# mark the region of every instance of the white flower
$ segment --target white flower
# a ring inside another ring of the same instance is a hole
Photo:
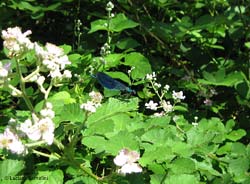
[[[49,56],[52,58],[62,56],[64,54],[63,49],[62,49],[55,45],[51,43],[46,43],[45,47],[48,53],[48,57]]]
[[[84,110],[89,111],[93,113],[94,112],[96,112],[96,104],[95,103],[91,101],[87,101],[87,103],[85,103],[81,104],[80,108],[82,109],[86,109]]]
[[[4,69],[5,68],[0,68],[0,77],[2,77],[3,78],[8,76],[8,70]]]
[[[166,84],[164,87],[165,90],[168,91],[170,87],[170,86]]]
[[[161,117],[165,115],[165,113],[163,111],[159,113],[158,112],[154,113],[154,116],[157,117]]]
[[[129,75],[132,71],[133,69],[134,71],[135,67],[133,65],[129,71],[128,69],[128,73]]]
[[[55,113],[52,109],[44,108],[46,109],[42,109],[40,112],[41,116],[45,117],[49,117],[49,118],[53,119],[55,115]]]
[[[27,134],[32,126],[32,121],[29,119],[26,120],[22,123],[20,125],[18,129],[22,131],[23,133]]]
[[[53,107],[52,103],[48,102],[46,102],[45,107],[48,109],[52,109]]]
[[[53,143],[54,137],[54,129],[55,129],[53,121],[48,117],[46,117],[42,119],[38,122],[38,124],[40,137],[47,142],[48,145],[51,145]]]
[[[167,101],[163,100],[161,105],[162,105],[163,108],[166,113],[171,112],[173,111],[173,107],[169,101],[165,102]]]
[[[63,76],[66,78],[71,78],[72,76],[71,71],[67,70],[64,70]]]
[[[212,100],[208,99],[206,99],[202,102],[207,106],[212,106],[212,102],[213,104]]]
[[[214,89],[210,89],[211,94],[213,95],[217,95],[218,94],[216,90]]]
[[[8,69],[6,67],[2,66],[2,64],[0,61],[0,78],[6,78],[8,75]]]
[[[45,58],[46,58],[47,54],[47,52],[42,48],[44,47],[42,47],[37,43],[35,41],[34,45],[34,49],[36,54],[40,59]]]
[[[156,75],[154,71],[152,74],[148,74],[146,75],[146,79],[151,81],[152,80],[156,80]]]
[[[153,102],[151,99],[148,104],[147,102],[145,105],[147,109],[156,110],[157,110],[157,108],[158,104]]]
[[[122,149],[116,157],[114,159],[114,163],[122,168],[118,169],[118,173],[123,174],[129,174],[135,172],[135,173],[142,172],[142,169],[138,163],[133,163],[139,160],[140,156],[138,152],[134,151],[130,151],[127,149]]]
[[[51,70],[50,72],[50,76],[53,78],[58,78],[59,80],[62,79],[62,75],[63,76],[59,69],[54,69],[56,70]]]
[[[114,8],[114,4],[110,1],[109,1],[106,6],[106,10],[109,11],[110,11]]]
[[[122,174],[126,174],[137,173],[142,172],[142,169],[139,164],[135,163],[128,163],[124,165],[119,169],[118,168],[118,173]]]
[[[20,125],[19,130],[20,130],[28,136],[28,138],[34,141],[43,140],[49,145],[50,145],[53,143],[54,137],[54,128],[55,130],[54,124],[50,117],[45,117],[41,119],[36,118],[38,117],[33,116],[33,122],[29,119],[25,120],[25,122]]]
[[[23,144],[16,135],[12,132],[11,131],[9,128],[6,128],[3,134],[0,134],[0,148],[6,148],[6,149],[11,151],[13,153],[20,154],[25,153],[26,150],[24,145]]]
[[[198,125],[198,123],[196,122],[192,122],[192,125],[195,127],[199,126]]]
[[[173,91],[172,96],[174,99],[181,100],[185,99],[185,96],[184,96],[182,91],[178,92]]]
[[[153,84],[156,88],[160,88],[162,86],[160,85],[162,84],[155,82]]]
[[[97,104],[101,103],[101,102],[103,98],[102,94],[99,92],[97,92],[93,91],[89,93],[89,95],[91,98],[92,102],[96,103]]]

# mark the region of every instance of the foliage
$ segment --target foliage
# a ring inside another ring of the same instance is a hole
[[[16,54],[17,49],[6,44],[6,40],[2,33],[2,38],[5,43],[0,56],[0,97],[1,101],[0,116],[1,128],[0,141],[0,181],[6,183],[88,183],[164,183],[168,184],[219,183],[250,183],[250,148],[249,144],[250,100],[250,50],[249,6],[248,2],[218,0],[212,1],[205,0],[180,2],[175,0],[162,0],[132,1],[118,0],[110,4],[106,1],[73,0],[53,1],[14,0],[0,2],[0,20],[1,30],[17,26],[21,27],[24,32],[30,29],[33,33],[26,32],[25,39],[29,34],[33,41],[38,39],[40,43],[27,40],[18,43],[25,49]],[[136,94],[129,94],[116,90],[103,89],[93,77],[97,72],[104,72],[134,90]],[[124,173],[122,169],[126,164],[118,165],[113,161],[122,153],[132,155],[139,152],[140,158],[127,163],[143,170],[142,172]],[[51,131],[44,134],[45,130],[41,131],[37,140],[31,132],[25,132],[23,125],[30,121],[33,126],[45,119],[51,123],[47,126]],[[59,70],[49,66],[55,56]],[[35,48],[39,48],[51,56],[46,58]],[[10,147],[14,143],[22,148]],[[45,44],[51,42],[60,46]],[[6,140],[6,134],[13,137]],[[53,135],[53,144],[49,139]],[[43,83],[39,80],[44,76]],[[44,63],[47,59],[51,62]],[[69,75],[69,69],[73,75]]]

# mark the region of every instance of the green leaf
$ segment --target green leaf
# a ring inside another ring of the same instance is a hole
[[[193,173],[196,169],[195,166],[195,162],[192,160],[188,158],[177,158],[177,159],[173,161],[171,165],[171,171],[172,169],[173,173],[178,174],[182,173],[189,174]]]
[[[152,165],[151,164],[156,161],[156,163],[166,163],[166,162],[170,163],[171,161],[175,156],[172,151],[171,147],[170,146],[148,145],[144,145],[145,151],[142,156],[140,160],[139,161],[140,164],[145,167],[148,165]]]
[[[219,143],[220,143],[224,141],[225,139],[225,133],[226,131],[224,126],[222,122],[217,118],[211,118],[210,120],[204,119],[202,119],[199,123],[197,127],[194,127],[187,131],[187,142],[191,145],[198,147],[202,145],[203,148],[207,148],[204,146],[212,143],[210,142]]]
[[[85,130],[83,134],[84,136],[97,135],[104,135],[106,138],[107,134],[108,134],[113,132],[114,130],[114,121],[113,123],[112,119],[107,119],[103,121],[99,121],[95,123],[88,127],[89,128]]]
[[[80,62],[81,62],[81,57],[83,57],[79,54],[72,54],[68,56],[70,61],[71,61],[72,65],[71,63],[71,66],[77,67]]]
[[[241,158],[234,159],[229,161],[229,169],[228,167],[229,173],[230,173],[235,176],[234,178],[238,181],[236,182],[241,182],[248,178],[247,174],[246,174],[249,168],[249,158],[239,157]]]
[[[157,128],[153,128],[155,129],[150,129],[152,130],[147,131],[142,135],[141,139],[144,141],[155,144],[156,145],[164,145],[166,144],[166,140],[171,136],[169,135],[168,135],[166,130],[165,129]]]
[[[250,85],[249,81],[243,80],[244,81],[239,81],[239,82],[235,84],[235,88],[239,95],[243,98],[247,100],[249,100],[250,98]]]
[[[85,114],[81,108],[80,110],[80,105],[76,103],[72,103],[74,104],[68,104],[64,105],[62,110],[60,114],[60,121],[64,121],[79,122],[83,122],[84,118],[85,118]]]
[[[152,174],[154,175],[150,175],[150,184],[155,184],[164,183],[162,181],[164,177],[165,179],[165,174]]]
[[[91,27],[89,33],[88,31],[89,34],[100,30],[106,30],[107,32],[107,20],[105,20],[99,19],[101,20],[96,20],[92,22],[91,23]]]
[[[123,132],[118,132],[115,136],[111,137],[110,138],[107,143],[106,146],[106,151],[114,155],[117,155],[120,150],[124,148],[129,148],[127,149],[139,151],[139,145],[137,139],[137,135],[135,135],[126,131],[121,131]]]
[[[226,134],[226,138],[232,141],[236,141],[240,139],[246,135],[246,131],[242,129],[237,129],[239,130],[235,130],[231,132],[227,135]]]
[[[169,175],[165,181],[166,184],[199,184],[199,179],[194,176],[195,175],[183,174],[177,174],[175,175]]]
[[[233,143],[231,147],[231,152],[232,156],[237,157],[243,157],[247,154],[245,145],[241,143],[237,142],[235,143]]]
[[[21,1],[19,2],[17,1],[15,2],[14,0],[13,3],[12,7],[15,9],[17,8],[21,10],[28,10],[32,12],[33,13],[34,13],[41,10],[42,8],[43,7],[37,6],[33,6],[32,4],[25,1]],[[15,3],[17,2],[18,2],[19,3]]]
[[[244,43],[245,47],[247,47],[249,50],[250,46],[250,42],[246,42]]]
[[[190,145],[186,143],[180,142],[175,141],[172,147],[172,151],[176,154],[177,154],[183,157],[190,157],[194,152],[194,151]]]
[[[185,106],[180,104],[181,105],[175,105],[174,107],[174,111],[184,112],[188,112],[188,107]]]
[[[149,119],[146,121],[146,125],[143,125],[149,127],[153,127],[157,126],[165,128],[167,124],[168,126],[169,122],[170,124],[171,118],[170,116],[164,116],[160,117],[153,117]]]
[[[105,67],[106,69],[116,67],[120,64],[121,64],[121,60],[124,56],[124,54],[109,54],[109,55],[105,57],[106,62]]]
[[[211,85],[222,86],[232,86],[236,84],[238,82],[244,79],[244,74],[241,73],[243,72],[232,72],[226,75],[225,70],[224,68],[221,69],[215,72],[210,73],[205,71],[203,73],[204,79],[198,79],[199,82],[203,84]]]
[[[233,128],[235,125],[235,121],[232,119],[231,119],[227,121],[225,127],[228,132],[231,132]]]
[[[108,102],[107,102],[101,106],[102,107],[97,108],[96,112],[90,115],[87,122],[87,126],[88,126],[99,121],[104,120],[113,116],[119,113],[126,113],[130,111],[134,111],[137,110],[138,106],[138,98],[133,98],[126,100],[128,101],[123,101],[112,98],[109,98]]]
[[[119,79],[125,82],[130,85],[131,85],[131,83],[130,79],[127,75],[122,72],[108,72],[107,74],[111,76],[113,78]]]
[[[211,163],[206,163],[205,161],[201,162],[196,161],[195,163],[196,165],[197,170],[199,170],[203,172],[208,172],[208,173],[213,175],[216,176],[221,176],[221,172],[220,174],[217,170],[214,169]]]
[[[53,112],[54,110],[56,117],[52,120],[56,123],[60,123],[59,121],[61,114],[61,113],[63,109],[66,104],[75,103],[76,100],[73,97],[72,99],[69,93],[65,91],[62,91],[55,94],[51,97],[48,98],[48,102],[51,102],[53,106]],[[35,106],[35,109],[38,113],[41,110],[44,103],[44,100],[40,102]]]
[[[146,75],[147,74],[152,73],[151,66],[147,58],[142,55],[142,54],[135,52],[128,54],[125,57],[125,62],[123,64],[127,66],[134,67],[136,67],[132,70],[131,75],[134,80],[135,79],[141,79],[145,77]]]
[[[65,184],[81,184],[79,183],[86,184],[84,183],[89,184],[99,184],[100,182],[88,176],[80,176],[80,173],[79,176],[75,176],[73,179],[69,180],[66,181]]]
[[[51,171],[38,171],[38,174],[34,175],[33,178],[29,179],[28,178],[25,182],[25,184],[54,184],[63,183],[64,177],[63,172],[60,170],[55,170]]]
[[[95,149],[96,153],[106,152],[111,154],[113,155],[117,155],[120,150],[124,148],[127,148],[133,150],[139,150],[139,146],[137,141],[136,140],[136,135],[123,131],[124,132],[119,132],[108,140],[103,137],[99,136],[93,136],[85,137],[82,139],[82,143],[90,148],[91,148]]]
[[[127,49],[135,48],[141,45],[134,39],[129,37],[130,38],[126,38],[121,40],[116,43],[116,46],[120,49],[124,49],[122,50]]]
[[[227,142],[227,143],[219,148],[216,152],[216,154],[221,155],[227,154],[231,151],[232,143],[231,142]]]
[[[63,49],[65,54],[67,54],[72,51],[72,46],[64,44],[65,45],[62,45],[59,47]]]
[[[137,27],[139,24],[127,18],[124,14],[120,13],[115,16],[115,17],[111,19],[110,26],[111,31],[118,32],[120,32],[126,29]]]
[[[120,13],[115,16],[115,17],[110,20],[110,26],[109,28],[111,32],[120,32],[126,29],[133,28],[139,25],[139,24],[127,18],[124,14]],[[103,20],[101,19],[99,20],[98,20],[91,22],[91,28],[89,32],[87,33],[92,33],[101,30],[106,30],[107,32],[108,28],[107,26],[108,24],[107,20]]]
[[[107,142],[107,141],[104,137],[100,136],[91,136],[87,137],[83,137],[82,140],[82,144],[86,145],[87,147],[95,149],[96,154],[100,153],[106,150]]]
[[[15,178],[13,177],[17,176],[18,178],[22,178],[23,174],[22,176],[21,171],[25,168],[25,164],[24,161],[18,160],[13,160],[7,159],[9,160],[4,160],[0,162],[0,182],[3,182],[5,184],[13,184],[11,183],[17,184],[21,183],[21,180],[19,179],[15,180],[10,178],[11,177]]]

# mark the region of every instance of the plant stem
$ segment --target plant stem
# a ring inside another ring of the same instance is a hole
[[[57,160],[60,159],[60,156],[57,156],[44,153],[33,149],[32,152],[39,155],[50,158],[57,159]]]
[[[20,90],[21,88],[23,98],[26,104],[31,112],[34,112],[34,109],[32,104],[27,95],[25,87],[25,81],[22,75],[21,68],[20,70],[19,60],[17,59],[15,59],[17,71],[17,73],[20,79]]]

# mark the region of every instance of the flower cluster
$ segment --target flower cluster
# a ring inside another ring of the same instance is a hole
[[[46,142],[49,146],[50,145],[53,143],[54,137],[54,131],[55,127],[53,122],[52,119],[54,118],[55,114],[53,110],[52,109],[52,104],[48,102],[47,102],[45,106],[45,108],[40,111],[40,116],[42,117],[38,118],[35,114],[32,114],[32,119],[28,119],[23,123],[20,125],[19,130],[23,132],[28,138],[34,141],[42,140]]]
[[[106,6],[106,10],[110,12],[110,10],[111,12],[114,7],[114,4],[110,1],[109,1]]]
[[[45,104],[45,108],[40,111],[39,119],[38,117],[34,112],[32,115],[32,119],[28,119],[23,122],[24,123],[18,124],[17,125],[17,121],[13,119],[10,119],[9,124],[9,125],[5,130],[3,134],[0,134],[0,148],[4,148],[12,152],[12,153],[21,154],[25,154],[28,152],[24,144],[22,143],[21,138],[23,138],[27,136],[30,140],[35,141],[41,140],[45,141],[48,145],[52,145],[54,138],[54,131],[55,127],[53,122],[52,119],[54,118],[55,114],[53,110],[52,109],[52,104],[48,102]]]
[[[34,47],[37,56],[41,62],[44,70],[45,67],[45,70],[50,72],[49,77],[50,75],[52,79],[56,79],[60,81],[64,78],[71,78],[72,76],[70,71],[68,70],[64,70],[66,65],[72,64],[71,63],[68,59],[67,55],[64,54],[63,49],[60,48],[55,45],[50,43],[46,43],[45,48],[42,47],[35,43],[35,49]]]
[[[134,151],[130,151],[127,149],[121,149],[119,153],[114,159],[114,164],[122,168],[118,169],[118,173],[123,174],[137,173],[142,172],[142,168],[141,167],[138,163],[134,163],[137,162],[139,160],[140,156],[140,154],[138,152]]]
[[[38,84],[40,91],[44,93],[48,93],[43,86],[46,77],[52,77],[52,83],[50,84],[55,86],[64,79],[67,79],[73,77],[70,71],[65,69],[66,65],[72,64],[68,59],[67,55],[65,55],[62,49],[48,42],[45,47],[41,47],[37,42],[31,42],[28,37],[32,32],[29,30],[23,33],[19,27],[15,27],[11,28],[2,31],[2,37],[4,41],[4,47],[8,49],[8,57],[12,58],[15,57],[17,63],[20,62],[23,56],[27,53],[31,51],[35,51],[35,55],[37,63],[36,69],[26,76],[20,77],[23,78],[21,82],[25,83],[28,82],[35,82]],[[0,81],[3,79],[5,82],[9,80],[8,78],[10,63],[3,65],[0,61]],[[8,86],[12,91],[13,95],[17,96],[21,93],[17,93],[18,89],[12,86]],[[45,72],[49,72],[49,76],[43,76]],[[17,70],[20,70],[17,65]]]
[[[150,100],[148,104],[147,102],[145,105],[147,109],[156,110],[157,110],[157,108],[158,104],[153,102],[153,100]]]
[[[106,43],[101,47],[100,54],[101,56],[105,56],[110,54],[112,52],[110,51],[111,47],[110,44]]]
[[[52,108],[52,104],[48,102],[46,103],[44,108],[38,113],[34,113],[34,108],[30,100],[25,93],[25,83],[32,82],[36,82],[41,92],[44,93],[44,99],[47,101],[51,88],[59,84],[63,79],[67,79],[72,77],[71,72],[65,69],[67,65],[71,64],[63,50],[55,45],[47,43],[45,47],[41,47],[38,43],[30,41],[28,37],[32,32],[29,30],[23,33],[19,27],[14,27],[2,31],[2,37],[4,41],[3,45],[8,51],[8,58],[16,58],[11,61],[15,62],[15,71],[10,71],[11,63],[6,63],[0,62],[0,84],[4,84],[4,87],[8,88],[13,96],[25,98],[24,99],[27,106],[32,113],[30,118],[21,123],[17,120],[9,122],[9,126],[5,129],[4,133],[0,134],[0,148],[4,148],[14,153],[20,154],[28,152],[25,146],[20,139],[24,138],[33,141],[42,141],[39,143],[46,143],[49,145],[53,144],[55,126],[52,119],[54,118],[55,114]],[[36,62],[36,68],[31,72],[24,77],[19,63],[28,58],[26,54],[33,54],[33,58]],[[20,83],[20,89],[12,85],[10,75],[11,72],[16,72]],[[51,78],[49,85],[44,85],[45,80],[49,77]]]
[[[34,43],[31,42],[27,36],[31,34],[32,32],[29,30],[23,33],[22,33],[20,28],[19,27],[16,27],[12,28],[8,28],[7,30],[3,30],[2,33],[2,37],[4,41],[3,44],[8,50],[9,51],[8,55],[10,58],[15,57],[19,57],[23,55],[26,51],[31,50],[34,48]]]
[[[89,93],[89,95],[91,99],[91,100],[86,102],[86,103],[81,104],[80,108],[93,113],[94,112],[96,112],[96,108],[100,106],[101,106],[101,102],[103,98],[103,95],[102,97],[101,93],[93,91]]]
[[[159,112],[157,112],[153,115],[160,117],[158,116],[162,116],[173,111],[174,107],[174,105],[172,105],[170,101],[167,101],[163,99],[165,94],[169,91],[170,87],[170,86],[166,84],[163,88],[164,89],[161,89],[162,85],[159,83],[157,83],[157,79],[156,74],[154,71],[152,74],[147,74],[146,76],[146,80],[150,82],[152,88],[159,99],[159,103],[157,103],[152,100],[151,100],[147,103],[145,103],[146,110],[147,109],[149,109],[155,111],[159,109],[163,109],[163,111]],[[180,102],[180,101],[185,99],[185,96],[184,96],[182,91],[177,92],[173,91],[172,94],[172,98],[174,99],[175,103]],[[160,89],[160,93],[159,91]]]

